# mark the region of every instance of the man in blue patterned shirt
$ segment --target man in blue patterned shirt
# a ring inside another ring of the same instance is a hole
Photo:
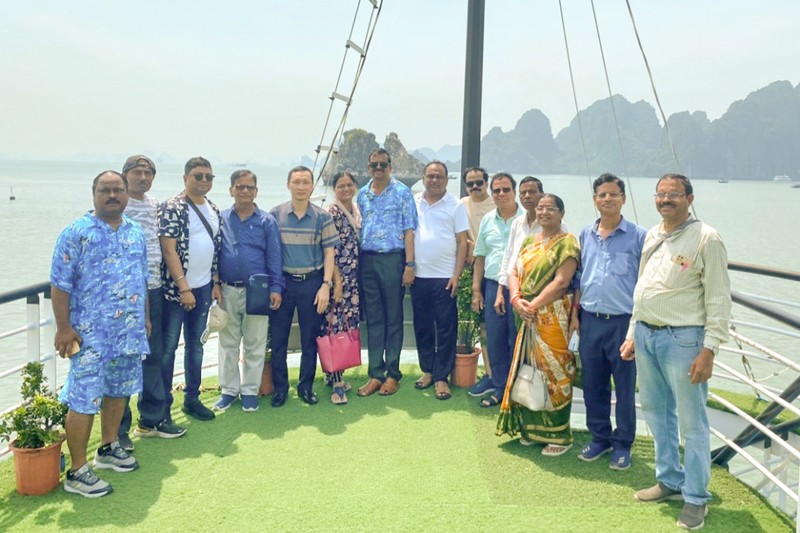
[[[358,192],[357,203],[363,218],[360,266],[362,287],[362,300],[367,324],[369,381],[358,390],[358,396],[368,396],[380,391],[381,395],[387,396],[396,392],[402,375],[399,368],[400,355],[403,339],[403,300],[406,287],[410,287],[415,277],[414,246],[414,233],[417,227],[417,213],[413,196],[409,188],[391,177],[391,157],[385,149],[379,148],[370,153],[368,169],[373,178]]]
[[[69,407],[65,426],[72,467],[67,474],[64,487],[66,491],[92,498],[100,497],[113,491],[111,485],[99,479],[87,462],[87,446],[95,414],[101,412],[102,430],[101,444],[93,460],[94,468],[128,472],[138,468],[138,462],[119,446],[117,432],[128,397],[142,390],[142,360],[149,352],[148,340],[149,320],[146,307],[148,270],[145,238],[141,226],[122,215],[128,200],[127,183],[121,174],[106,170],[95,178],[92,185],[94,209],[66,228],[57,239],[51,267],[52,304],[56,322],[55,349],[62,357],[71,357],[70,370],[59,399]]]

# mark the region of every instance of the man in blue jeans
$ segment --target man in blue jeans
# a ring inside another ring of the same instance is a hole
[[[210,163],[202,157],[194,157],[185,164],[184,192],[165,201],[159,208],[159,234],[164,262],[162,270],[165,300],[163,314],[164,355],[163,376],[168,413],[173,400],[171,392],[175,355],[183,327],[185,346],[184,354],[185,384],[184,412],[197,419],[206,421],[215,418],[214,413],[200,402],[199,395],[203,354],[201,336],[206,326],[211,299],[222,300],[217,269],[217,260],[221,239],[219,210],[205,195],[211,190],[214,177]]]
[[[685,504],[677,522],[678,527],[693,530],[703,527],[711,495],[708,490],[710,475],[710,432],[705,407],[715,356],[720,345],[727,340],[731,306],[726,249],[716,230],[689,215],[689,209],[694,199],[692,185],[687,177],[676,174],[666,174],[657,183],[655,200],[663,221],[647,233],[634,294],[633,314],[625,341],[621,347],[621,357],[626,360],[636,357],[639,379],[640,398],[645,418],[655,441],[656,485],[636,492],[634,496],[637,501],[654,503],[672,499],[684,500]],[[679,432],[684,441],[684,468],[680,463]]]
[[[611,452],[610,469],[625,470],[630,467],[630,449],[635,438],[636,422],[635,402],[636,362],[622,360],[619,356],[619,347],[625,339],[633,306],[633,296],[646,230],[623,218],[621,211],[626,199],[624,182],[614,175],[606,172],[593,182],[593,199],[601,217],[580,232],[581,263],[574,279],[578,286],[575,291],[570,324],[570,335],[579,332],[579,353],[583,370],[583,387],[588,430],[592,433],[592,440],[578,455],[579,459],[589,462],[594,461]],[[614,384],[616,429],[612,430],[610,415],[611,411],[612,375]]]
[[[504,254],[509,244],[511,225],[516,218],[524,214],[524,210],[516,203],[516,182],[510,174],[499,173],[492,176],[489,187],[496,206],[495,210],[491,211],[481,220],[474,252],[475,257],[472,290],[472,306],[475,311],[483,309],[486,303],[490,304],[485,309],[485,316],[489,361],[491,368],[491,376],[489,386],[483,389],[490,391],[490,396],[481,400],[480,406],[491,407],[498,405],[502,398],[510,368],[516,336],[516,325],[513,311],[503,303],[509,301],[509,290],[498,283]],[[502,294],[501,302],[497,300],[498,291]]]
[[[156,167],[151,159],[143,155],[133,155],[125,161],[122,174],[127,179],[129,199],[124,214],[139,224],[142,228],[146,239],[149,276],[148,281],[148,308],[151,325],[151,330],[148,339],[150,352],[142,363],[143,371],[143,390],[138,396],[139,423],[133,433],[140,437],[178,438],[185,434],[186,429],[169,422],[162,375],[163,353],[162,321],[163,315],[163,295],[161,271],[162,254],[158,234],[158,201],[148,194],[156,175]],[[133,451],[134,446],[129,436],[132,419],[131,408],[127,404],[118,433],[120,446],[127,451]]]

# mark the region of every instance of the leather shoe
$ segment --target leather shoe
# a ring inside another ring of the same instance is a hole
[[[318,398],[316,394],[311,390],[306,391],[298,391],[298,395],[301,400],[305,403],[309,405],[314,405],[318,403]]]
[[[394,378],[389,377],[383,384],[380,390],[379,394],[382,396],[388,396],[396,393],[399,387],[399,381]]]
[[[184,400],[183,412],[201,421],[209,421],[214,419],[215,415],[212,410],[211,410],[204,406],[198,397]]]
[[[371,395],[379,391],[383,384],[381,381],[375,378],[370,378],[366,384],[359,388],[357,392],[358,396],[362,397],[366,397]]]
[[[287,397],[286,393],[279,393],[275,392],[271,400],[271,406],[275,408],[281,407],[285,404]]]

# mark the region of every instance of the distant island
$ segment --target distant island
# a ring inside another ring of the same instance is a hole
[[[793,87],[789,81],[777,81],[751,93],[744,99],[732,103],[720,118],[710,122],[704,111],[674,113],[667,119],[682,172],[693,178],[725,180],[753,179],[766,180],[785,175],[794,180],[800,179],[800,151],[797,147],[800,136],[800,85]],[[540,109],[531,109],[523,114],[512,130],[505,132],[499,127],[491,128],[481,140],[481,165],[491,172],[503,170],[513,173],[530,172],[545,174],[585,174],[587,162],[591,176],[610,171],[622,176],[626,172],[612,112],[611,99],[607,98],[595,102],[580,112],[587,158],[584,158],[577,117],[554,137],[548,117]],[[666,130],[659,122],[655,109],[645,101],[632,103],[620,95],[613,95],[613,101],[618,121],[628,176],[658,176],[677,169],[668,144]],[[395,133],[390,133],[384,145],[393,155],[393,169],[402,176],[421,177],[422,165],[433,159],[444,160],[456,173],[460,168],[460,146],[449,145],[437,150],[421,148],[408,152]],[[364,130],[355,129],[345,132],[334,170],[349,169],[363,173],[366,159],[370,151],[378,146],[375,135]]]

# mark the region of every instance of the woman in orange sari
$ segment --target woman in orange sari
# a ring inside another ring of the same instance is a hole
[[[520,435],[520,443],[527,445],[542,443],[546,445],[541,454],[547,456],[560,456],[572,447],[570,420],[573,381],[576,373],[575,357],[568,349],[567,333],[572,301],[571,282],[577,268],[580,255],[578,240],[571,234],[564,232],[561,225],[564,212],[564,203],[557,195],[544,194],[536,206],[536,219],[542,228],[541,232],[526,238],[518,255],[515,267],[509,275],[509,287],[512,305],[520,321],[512,363],[501,405],[496,434]],[[510,392],[522,363],[534,365],[545,375],[552,410],[533,411],[510,400]]]

